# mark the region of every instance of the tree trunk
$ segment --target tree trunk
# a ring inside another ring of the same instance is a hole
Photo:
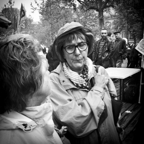
[[[100,10],[99,13],[98,17],[99,19],[99,23],[100,31],[103,27],[104,29],[104,21],[103,10]]]
[[[142,38],[144,38],[144,22],[143,20],[142,26],[142,30],[143,34]]]

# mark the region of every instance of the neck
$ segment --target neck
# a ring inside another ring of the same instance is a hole
[[[74,71],[78,73],[81,73],[83,70],[84,65],[83,67],[75,69],[71,69]]]
[[[40,97],[42,96],[36,97],[34,96],[30,98],[27,103],[27,107],[32,107],[41,105],[44,101],[46,99],[42,98]]]
[[[81,73],[83,70],[84,64],[82,67],[76,68],[71,67],[68,63],[65,64],[73,71],[79,73]]]

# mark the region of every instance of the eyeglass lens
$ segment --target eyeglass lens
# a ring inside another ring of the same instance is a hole
[[[80,51],[84,51],[87,47],[87,46],[86,42],[81,42],[76,45],[71,45],[65,46],[65,48],[66,52],[71,53],[73,53],[77,47]]]

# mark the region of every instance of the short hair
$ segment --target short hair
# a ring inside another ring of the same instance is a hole
[[[39,71],[40,69],[41,63],[40,56],[36,53],[42,50],[42,48],[37,40],[35,39],[31,36],[27,34],[15,34],[8,37],[0,43],[0,113],[4,113],[4,112],[12,110],[19,111],[19,112],[24,110],[28,101],[29,97],[39,88],[42,82],[42,78]]]
[[[104,30],[109,31],[105,28],[102,28],[101,31]]]

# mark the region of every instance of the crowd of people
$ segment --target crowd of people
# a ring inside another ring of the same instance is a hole
[[[102,29],[100,33],[101,35],[100,39],[94,38],[93,48],[92,52],[88,57],[92,60],[95,65],[100,65],[104,67],[104,68],[113,67],[124,67],[124,68],[128,67],[132,68],[137,67],[139,67],[140,56],[139,56],[137,51],[135,49],[136,45],[128,43],[128,42],[127,38],[122,37],[122,35],[120,31],[109,32],[107,29]],[[58,65],[59,64],[59,60],[57,56],[54,48],[52,48],[53,46],[52,44],[49,49],[49,53],[47,54],[47,58],[49,62],[50,66],[49,70],[51,71],[55,69]]]
[[[101,32],[101,38],[95,42],[94,47],[93,53],[92,55],[92,59],[95,65],[101,65],[106,68],[111,67],[127,67],[127,62],[126,64],[127,58],[127,53],[126,40],[121,37],[120,31],[116,31],[113,33],[109,32],[105,29],[102,29]]]
[[[67,23],[62,27],[59,30],[56,37],[47,54],[43,51],[43,46],[33,37],[27,34],[16,34],[8,36],[7,38],[0,42],[0,93],[1,97],[0,104],[0,143],[3,144],[9,143],[14,144],[81,144],[119,144],[121,143],[113,113],[112,106],[112,99],[117,99],[117,93],[113,82],[106,71],[105,68],[112,66],[121,67],[127,57],[126,52],[126,41],[121,38],[119,31],[112,34],[105,29],[101,29],[101,38],[96,42],[92,31],[76,21],[71,23]]]

